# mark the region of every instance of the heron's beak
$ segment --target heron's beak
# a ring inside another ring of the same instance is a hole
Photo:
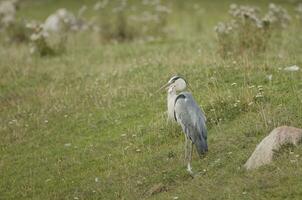
[[[155,93],[157,93],[163,89],[169,86],[170,84],[171,83],[166,83],[166,84],[159,88]]]

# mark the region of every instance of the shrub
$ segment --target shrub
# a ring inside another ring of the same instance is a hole
[[[19,0],[11,0],[9,1],[1,1],[0,4],[0,31],[2,34],[2,38],[9,42],[27,42],[29,39],[29,33],[25,26],[25,24],[24,20],[20,20],[16,19],[16,13],[18,9]]]
[[[30,39],[30,30],[26,28],[26,22],[23,20],[15,20],[15,21],[5,28],[4,34],[5,34],[8,41],[11,42],[21,43],[22,42],[28,42]]]
[[[263,20],[265,24],[266,23],[268,22],[272,28],[280,29],[281,28],[286,28],[290,22],[291,18],[286,10],[280,6],[274,5],[276,4],[270,3],[269,6],[268,13],[264,16]]]
[[[18,1],[16,0],[12,0],[8,1],[8,0],[6,1],[0,1],[0,31],[4,29],[9,26],[15,22],[15,18],[16,12],[18,5]]]
[[[231,55],[236,55],[244,53],[255,54],[259,52],[263,52],[265,50],[273,32],[279,32],[289,24],[290,18],[285,9],[274,4],[270,4],[268,11],[262,18],[261,16],[260,9],[256,7],[246,6],[239,6],[235,4],[231,4],[229,12],[232,18],[231,21],[224,23],[220,22],[215,28],[218,40],[219,48],[219,53],[224,57]]]
[[[164,36],[166,32],[166,26],[168,14],[171,12],[170,9],[156,0],[142,1],[136,4],[129,4],[126,0],[122,0],[117,3],[113,1],[111,2],[107,1],[99,2],[94,6],[95,10],[99,13],[95,24],[98,24],[100,34],[103,40],[125,41],[129,40],[138,39],[147,39]]]
[[[66,37],[68,37],[64,34],[60,34],[54,35],[55,34],[49,35],[49,33],[45,31],[44,32],[43,26],[42,24],[34,23],[29,23],[26,27],[32,31],[32,33],[30,37],[31,45],[30,52],[33,54],[37,54],[41,56],[57,55],[65,51]]]
[[[297,12],[297,18],[301,20],[302,22],[302,3],[301,3],[299,4],[298,5],[296,9],[295,9]]]

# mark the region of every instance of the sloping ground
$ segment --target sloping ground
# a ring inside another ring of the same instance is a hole
[[[302,126],[302,72],[284,72],[281,68],[295,64],[302,66],[301,48],[302,40],[298,33],[302,30],[293,24],[284,34],[283,39],[269,48],[265,54],[258,57],[223,60],[217,55],[213,27],[217,21],[224,18],[229,2],[221,3],[202,3],[202,29],[183,29],[191,24],[193,12],[181,12],[179,17],[175,11],[171,20],[176,30],[180,31],[168,39],[150,43],[102,44],[84,34],[75,35],[70,38],[68,45],[68,52],[62,56],[41,58],[29,55],[27,45],[11,46],[1,46],[0,51],[0,173],[0,197],[4,199],[171,199],[268,199],[298,198],[302,195],[301,178],[302,174],[301,161],[302,147],[286,149],[278,154],[277,159],[270,164],[248,173],[243,167],[250,154],[265,135],[275,127],[282,125]],[[190,83],[195,99],[201,104],[207,115],[209,134],[209,153],[205,159],[200,160],[194,154],[193,167],[199,175],[192,179],[186,172],[183,160],[184,152],[184,139],[179,127],[166,123],[166,93],[153,94],[172,74],[183,74]],[[37,1],[29,1],[26,10],[21,12],[41,17],[48,7],[42,5]],[[257,100],[258,86],[263,87],[264,97]],[[272,75],[271,82],[266,76]],[[150,193],[158,188],[158,192]]]

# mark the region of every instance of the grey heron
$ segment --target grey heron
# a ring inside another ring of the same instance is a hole
[[[161,87],[161,89],[166,88],[168,91],[167,101],[168,111],[168,118],[174,120],[181,126],[183,131],[185,135],[185,159],[187,162],[187,171],[192,175],[192,171],[191,162],[192,158],[193,144],[194,144],[200,157],[208,151],[207,138],[206,118],[205,115],[196,102],[193,97],[191,93],[184,91],[187,87],[187,83],[184,79],[179,76],[173,76],[168,82],[168,83]]]

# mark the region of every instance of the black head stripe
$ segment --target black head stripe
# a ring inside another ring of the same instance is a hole
[[[182,77],[179,76],[173,76],[169,81],[169,83],[173,83],[178,79]]]

